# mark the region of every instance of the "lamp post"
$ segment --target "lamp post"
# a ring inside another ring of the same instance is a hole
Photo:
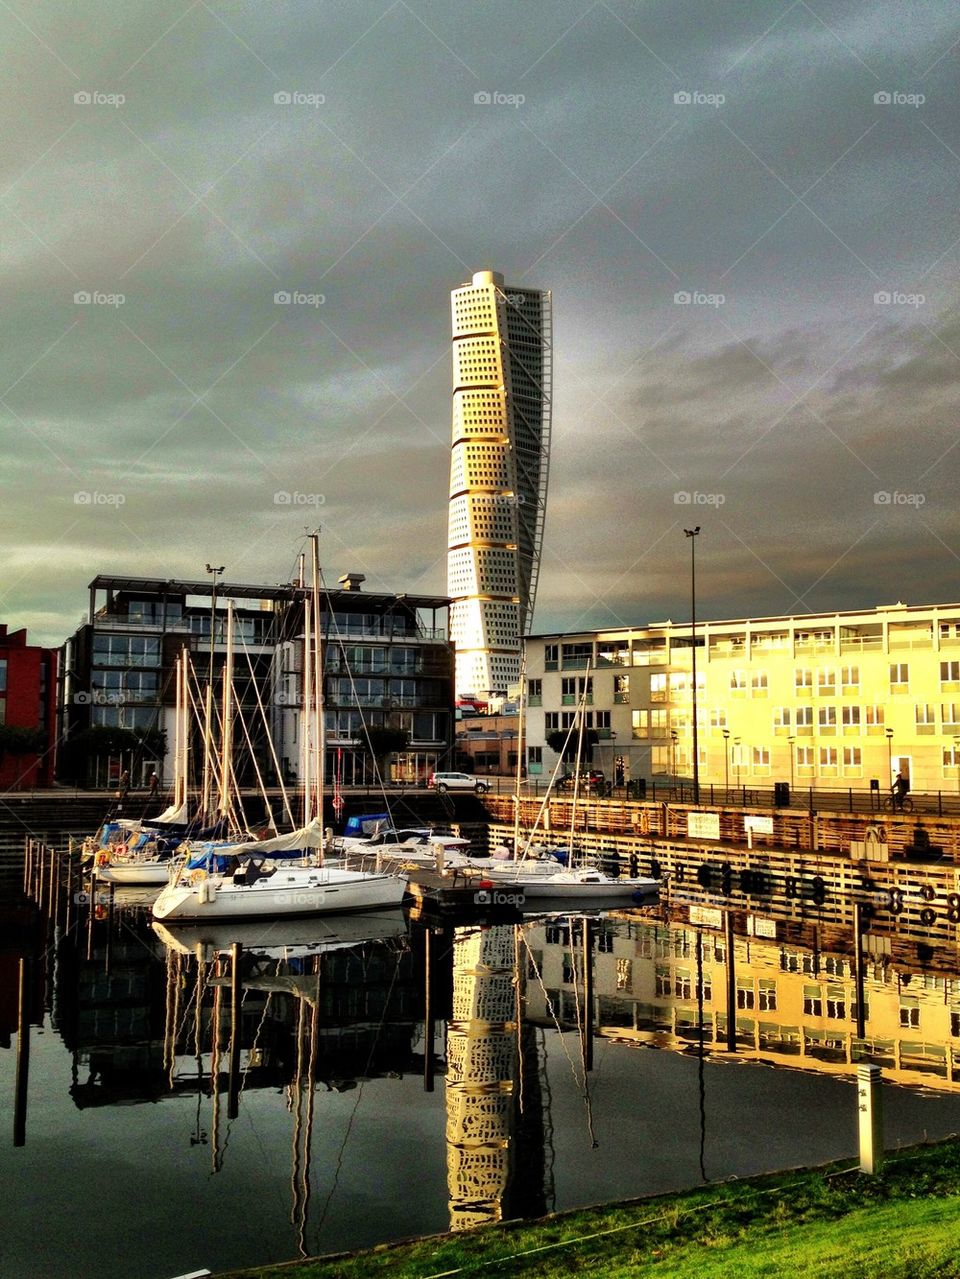
[[[691,551],[691,638],[692,660],[692,716],[693,772],[694,804],[700,804],[698,742],[697,707],[696,635],[696,589],[695,566],[695,538],[700,532],[700,525],[692,529],[684,529],[684,535],[690,539]]]
[[[957,782],[958,796],[960,796],[960,766],[958,766],[958,751],[960,751],[960,736],[953,736],[953,760],[954,766],[957,766]]]
[[[674,790],[678,789],[677,749],[678,739],[678,732],[675,728],[670,730],[671,744],[671,770]]]
[[[787,739],[790,757],[790,778],[791,796],[794,788],[794,746],[795,738],[791,734]]]
[[[724,793],[725,797],[725,802],[729,802],[729,741],[730,733],[728,729],[722,729],[722,735],[724,742],[725,783]]]
[[[741,783],[740,779],[741,759],[740,753],[741,741],[741,737],[734,737],[734,745],[737,753],[736,762],[737,786],[740,790]]]
[[[206,819],[210,819],[213,813],[212,802],[212,747],[213,725],[213,682],[215,635],[215,623],[218,576],[223,574],[225,566],[213,566],[207,563],[206,568],[207,572],[213,575],[210,636],[209,667],[205,707],[204,744],[204,757],[201,806]]]
[[[887,740],[888,754],[888,766],[887,789],[889,790],[892,784],[892,741],[894,734],[892,728],[886,728],[885,735]]]

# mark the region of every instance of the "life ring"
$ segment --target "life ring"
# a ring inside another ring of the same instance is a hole
[[[821,876],[815,876],[812,882],[812,890],[811,897],[814,903],[819,906],[823,905],[826,899],[826,888],[824,880]]]
[[[678,862],[676,865],[674,874],[677,883],[682,883],[684,880],[684,867],[682,863]]]
[[[791,898],[797,896],[797,881],[795,877],[791,876],[787,876],[785,879],[784,891],[786,897]]]
[[[712,888],[712,871],[710,866],[706,864],[702,864],[697,871],[697,880],[701,887],[708,889]]]
[[[207,872],[201,868],[193,870],[190,874],[190,881],[192,885],[197,885],[203,882],[207,876]]]
[[[903,908],[903,892],[898,888],[894,888],[889,891],[888,898],[888,908],[891,914],[898,914],[902,912]]]
[[[923,901],[930,902],[934,900],[936,895],[935,889],[930,884],[926,884],[920,887],[920,895]]]
[[[931,907],[925,907],[920,914],[920,921],[924,926],[929,927],[933,925],[936,921],[936,913]]]

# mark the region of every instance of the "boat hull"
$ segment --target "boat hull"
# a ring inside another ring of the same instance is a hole
[[[98,880],[119,884],[148,887],[165,885],[168,881],[171,864],[168,860],[160,863],[110,863],[97,869]]]
[[[397,876],[361,874],[329,868],[312,868],[308,871],[280,871],[249,884],[238,884],[230,877],[212,876],[191,884],[173,884],[164,889],[153,906],[153,917],[159,920],[265,919],[381,909],[401,905],[406,889],[406,882]]]

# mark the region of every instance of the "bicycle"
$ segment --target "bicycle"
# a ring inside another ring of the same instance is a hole
[[[883,811],[893,813],[899,812],[910,813],[914,812],[914,801],[908,796],[900,798],[891,795],[886,797],[883,802]]]

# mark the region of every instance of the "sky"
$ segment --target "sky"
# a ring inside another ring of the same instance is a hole
[[[9,0],[0,9],[5,58],[0,145],[0,485],[0,620],[57,644],[80,622],[95,573],[202,579],[206,562],[225,565],[227,581],[288,581],[306,530],[319,525],[325,578],[363,571],[369,588],[444,593],[450,429],[450,291],[484,268],[554,296],[552,462],[534,631],[612,626],[689,617],[690,545],[682,530],[697,523],[697,616],[723,618],[958,600],[959,527],[954,514],[958,472],[960,118],[957,97],[960,19],[952,5],[901,0],[338,0],[105,1],[92,9],[61,0]]]

